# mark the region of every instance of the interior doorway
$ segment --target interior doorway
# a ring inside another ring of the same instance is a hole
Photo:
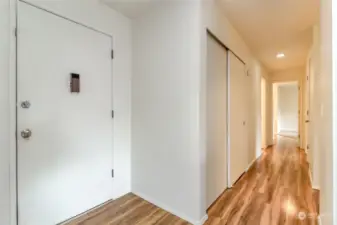
[[[274,83],[273,86],[273,134],[274,144],[278,139],[283,138],[292,139],[299,147],[300,143],[300,107],[300,99],[299,86],[297,81],[295,82],[290,82]]]

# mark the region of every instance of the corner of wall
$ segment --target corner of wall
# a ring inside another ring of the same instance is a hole
[[[200,220],[196,220],[188,216],[183,213],[178,211],[164,203],[154,198],[147,195],[146,194],[136,190],[132,190],[132,194],[133,192],[134,194],[148,202],[149,202],[166,211],[188,222],[194,225],[203,225],[206,221],[208,219],[208,215],[207,214],[203,216]]]

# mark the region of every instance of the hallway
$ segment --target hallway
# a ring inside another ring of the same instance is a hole
[[[294,142],[283,137],[275,147],[266,149],[263,154],[233,187],[232,189],[225,191],[208,211],[209,218],[205,225],[220,225],[224,224],[233,225],[284,225],[303,224],[307,225],[315,224],[317,211],[317,206],[318,202],[317,193],[312,191],[309,173],[309,166],[306,160],[306,155],[304,151],[294,147]]]
[[[297,144],[292,139],[280,138],[276,147],[266,149],[263,154],[231,189],[226,190],[209,210],[208,213],[209,218],[204,225],[293,225],[297,224],[306,225],[316,225],[315,221],[318,205],[318,197],[317,192],[312,190],[309,176],[308,165],[304,151],[294,147]],[[133,194],[130,193],[122,198],[112,201],[97,209],[71,221],[66,224],[73,225],[84,224],[93,225],[121,224],[146,225],[180,225],[189,223],[165,211]]]

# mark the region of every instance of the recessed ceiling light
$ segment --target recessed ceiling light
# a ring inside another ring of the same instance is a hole
[[[285,54],[283,53],[279,53],[275,56],[278,58],[284,58],[285,56]]]

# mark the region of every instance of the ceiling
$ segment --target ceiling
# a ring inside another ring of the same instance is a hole
[[[137,17],[147,10],[146,9],[151,5],[151,3],[156,0],[101,0],[103,3],[112,8],[120,12],[124,15],[132,19]]]
[[[220,7],[222,7],[228,19],[241,35],[254,54],[270,72],[302,66],[305,64],[307,55],[312,42],[312,26],[318,21],[319,15],[319,0],[214,0],[218,2]],[[157,0],[100,0],[110,7],[118,11],[131,18],[135,18],[145,12],[150,5]],[[286,56],[280,60],[276,58],[277,52],[283,52]]]
[[[319,15],[319,0],[218,0],[228,19],[241,35],[254,54],[269,71],[274,71],[303,66],[305,63],[308,52],[312,42],[312,26],[318,21]],[[276,58],[277,52],[283,52],[286,56],[280,59]]]

